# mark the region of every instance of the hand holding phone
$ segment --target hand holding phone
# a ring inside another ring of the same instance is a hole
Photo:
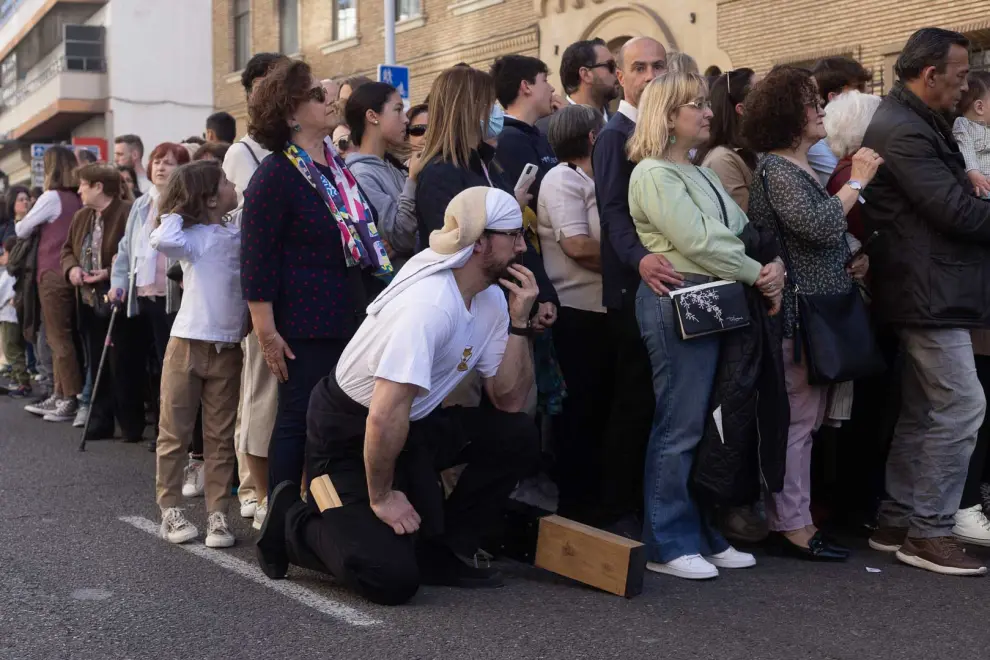
[[[530,163],[525,166],[514,188],[514,192],[528,191],[529,189],[535,181],[538,171],[537,165]]]

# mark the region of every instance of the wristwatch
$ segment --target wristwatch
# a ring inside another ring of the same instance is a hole
[[[527,320],[525,328],[520,328],[512,324],[510,320],[509,330],[509,334],[514,335],[526,337],[531,337],[533,334],[531,321]]]
[[[863,187],[860,181],[856,180],[850,180],[846,182],[849,187],[858,192],[862,191]]]

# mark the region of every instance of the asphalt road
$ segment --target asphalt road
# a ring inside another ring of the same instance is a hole
[[[175,547],[143,530],[157,526],[153,457],[144,447],[111,442],[91,443],[86,453],[76,452],[78,435],[66,424],[49,424],[22,411],[20,402],[0,399],[0,659],[237,658],[397,658],[634,658],[746,660],[865,658],[978,659],[990,656],[990,628],[987,624],[988,578],[945,578],[897,564],[858,541],[853,559],[842,565],[817,565],[760,555],[757,568],[725,572],[714,582],[696,583],[648,573],[643,594],[628,601],[519,564],[502,563],[508,581],[504,589],[482,592],[424,587],[411,604],[396,609],[373,606],[336,587],[330,578],[293,568],[288,581],[273,583],[259,576],[253,561],[252,532],[234,513],[238,544],[230,550],[207,550],[201,541]],[[189,506],[190,518],[204,531],[206,518],[201,498]]]

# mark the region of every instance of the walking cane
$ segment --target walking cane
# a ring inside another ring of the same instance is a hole
[[[100,359],[97,372],[92,385],[92,390],[90,398],[91,405],[95,402],[101,377],[103,372],[107,356],[108,350],[112,343],[112,334],[116,319],[121,305],[115,301],[112,305],[112,309],[106,337]],[[83,436],[80,444],[78,450],[83,453],[86,449],[86,439],[90,425],[92,407],[87,415],[83,431]]]

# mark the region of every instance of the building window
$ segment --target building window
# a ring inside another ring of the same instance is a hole
[[[395,0],[395,19],[397,23],[401,21],[420,16],[420,0]]]
[[[234,9],[233,14],[234,58],[234,70],[240,70],[245,67],[251,55],[250,38],[251,34],[250,17],[250,0],[233,0]]]
[[[356,8],[357,0],[334,0],[334,8],[333,41],[340,41],[356,37],[357,29],[357,10]]]
[[[280,41],[280,49],[283,54],[293,54],[299,52],[299,0],[279,0],[279,19]]]

